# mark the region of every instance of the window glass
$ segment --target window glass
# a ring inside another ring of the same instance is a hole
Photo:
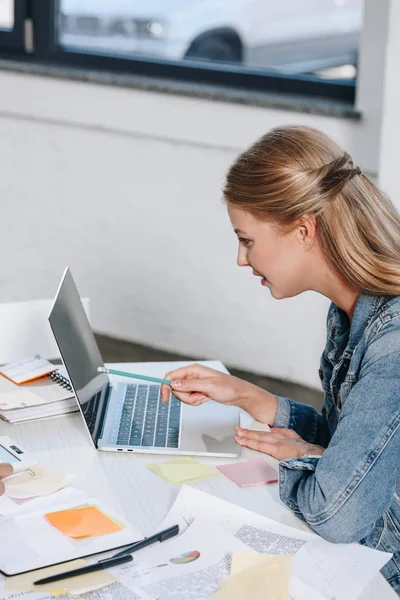
[[[12,30],[14,26],[14,0],[0,0],[0,29],[5,30]]]
[[[356,74],[357,56],[363,17],[363,0],[97,0],[60,0],[58,19],[58,41],[63,49],[145,59],[154,58],[164,61],[200,61],[207,64],[234,65],[243,69],[271,70],[286,74],[311,73],[330,78],[354,78]]]

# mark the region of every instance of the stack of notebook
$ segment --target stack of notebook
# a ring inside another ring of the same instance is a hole
[[[0,370],[0,418],[11,423],[15,423],[51,417],[77,411],[78,407],[72,389],[68,380],[56,371],[51,372],[23,383],[15,383],[18,378],[9,378],[9,372],[4,366]],[[53,369],[57,368],[53,365]]]

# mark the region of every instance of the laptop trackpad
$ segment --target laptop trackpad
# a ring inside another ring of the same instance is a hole
[[[204,404],[197,407],[193,407],[188,405],[182,405],[183,413],[181,437],[179,448],[179,452],[215,454],[239,456],[241,448],[234,440],[235,430],[239,423],[239,416],[240,412],[237,407],[225,406],[210,400]]]

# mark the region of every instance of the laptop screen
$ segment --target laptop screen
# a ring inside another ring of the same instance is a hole
[[[110,387],[108,376],[103,373],[98,373],[97,368],[104,365],[103,361],[73,278],[69,269],[67,267],[60,285],[49,316],[49,321],[59,349],[63,362],[76,395],[77,400],[95,446],[100,436]]]

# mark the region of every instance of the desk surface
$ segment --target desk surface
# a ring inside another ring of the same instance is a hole
[[[92,444],[80,414],[76,413],[47,420],[11,425],[0,421],[0,435],[8,435],[36,456],[39,463],[43,466],[74,474],[73,486],[82,489],[91,497],[95,497],[116,510],[126,519],[147,535],[156,530],[175,500],[180,487],[168,482],[146,468],[147,464],[168,460],[167,456],[127,453],[105,452],[97,451]],[[283,523],[302,529],[307,527],[290,512],[279,500],[277,485],[241,488],[222,475],[190,484],[204,491]],[[380,574],[361,596],[359,600],[394,600],[398,597]],[[147,374],[146,364],[125,364],[112,365],[118,368]],[[159,363],[152,373],[156,376],[163,376],[165,372],[179,363]],[[233,459],[209,458],[200,457],[201,461],[212,466],[236,461]],[[252,458],[259,453],[243,448],[242,458]],[[275,467],[278,462],[268,456],[269,463]]]

